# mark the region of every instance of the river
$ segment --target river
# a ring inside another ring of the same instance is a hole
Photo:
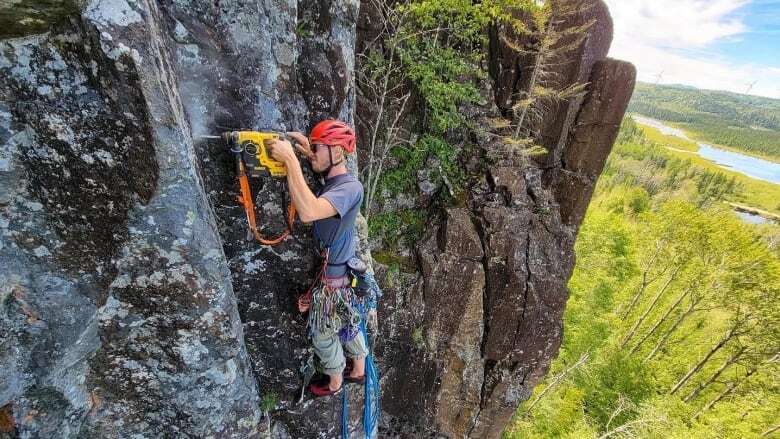
[[[699,149],[696,153],[702,157],[715,163],[724,168],[741,173],[752,178],[770,182],[776,184],[780,184],[780,163],[776,163],[766,160],[735,152],[718,148],[708,144],[697,142]],[[636,115],[632,115],[633,119],[640,124],[650,126],[657,129],[663,134],[682,138],[687,140],[694,141],[681,130],[667,125],[660,121],[642,116]]]
[[[751,224],[767,224],[770,220],[762,216],[753,213],[741,211],[739,210],[735,210],[736,215],[745,222]]]

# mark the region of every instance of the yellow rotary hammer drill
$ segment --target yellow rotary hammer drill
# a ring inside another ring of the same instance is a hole
[[[292,202],[288,205],[287,224],[286,230],[278,236],[270,239],[263,237],[257,229],[254,200],[250,189],[248,177],[258,178],[265,176],[284,178],[287,174],[287,169],[283,163],[273,159],[269,153],[268,146],[270,142],[280,139],[287,139],[286,134],[272,131],[231,131],[225,132],[218,136],[202,136],[203,138],[218,139],[224,140],[235,158],[236,170],[240,191],[238,202],[244,207],[250,233],[263,245],[274,245],[280,243],[291,233],[296,212]]]

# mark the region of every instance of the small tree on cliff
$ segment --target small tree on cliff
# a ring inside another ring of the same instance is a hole
[[[478,102],[480,96],[476,84],[483,73],[480,68],[485,37],[484,30],[499,7],[491,0],[479,3],[468,0],[406,0],[395,2],[368,0],[377,29],[376,38],[365,42],[365,48],[357,56],[359,67],[357,71],[358,95],[362,106],[369,110],[356,115],[359,123],[366,131],[364,164],[360,175],[366,187],[365,217],[370,219],[382,190],[411,192],[415,190],[416,175],[427,163],[428,157],[434,157],[438,165],[432,169],[433,179],[442,181],[451,194],[460,176],[453,148],[446,143],[444,133],[465,125],[466,119],[460,111],[460,105]]]
[[[586,12],[591,6],[584,0],[568,0],[554,1],[535,1],[535,7],[524,7],[520,10],[523,14],[513,14],[511,19],[504,21],[504,31],[500,33],[501,41],[518,54],[521,58],[533,59],[533,64],[525,74],[524,89],[518,92],[513,107],[513,137],[506,139],[509,144],[520,147],[524,155],[540,155],[546,153],[546,149],[537,143],[542,120],[561,102],[582,96],[585,92],[586,83],[566,83],[567,78],[561,76],[561,66],[566,64],[574,51],[581,47],[587,35],[587,30],[594,24],[593,19],[578,25],[570,25],[577,22],[577,16]]]
[[[361,171],[361,179],[366,187],[365,217],[368,221],[371,215],[376,193],[387,163],[391,160],[391,152],[396,147],[409,144],[409,134],[402,124],[410,94],[406,89],[408,76],[397,56],[399,45],[405,40],[397,35],[397,31],[407,19],[408,12],[394,7],[380,0],[370,0],[371,6],[378,14],[382,27],[375,40],[368,43],[362,53],[357,54],[358,67],[356,74],[358,97],[363,105],[372,110],[364,114],[355,114],[359,124],[368,129],[366,162]]]

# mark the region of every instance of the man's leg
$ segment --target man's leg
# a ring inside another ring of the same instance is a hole
[[[365,376],[365,359],[368,355],[368,351],[363,334],[359,332],[351,341],[345,343],[345,347],[347,354],[353,361],[353,367],[349,375],[352,378],[359,378]]]
[[[312,341],[315,353],[319,358],[324,370],[324,373],[330,377],[329,386],[329,390],[336,390],[340,388],[342,384],[342,374],[345,367],[345,359],[338,335],[332,332],[328,334],[314,334]]]

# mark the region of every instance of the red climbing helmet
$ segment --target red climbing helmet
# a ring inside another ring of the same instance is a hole
[[[309,139],[312,144],[316,143],[320,143],[333,146],[337,145],[342,147],[348,153],[354,153],[356,146],[356,138],[354,130],[350,126],[343,122],[329,119],[330,120],[324,120],[315,125],[310,134]]]

